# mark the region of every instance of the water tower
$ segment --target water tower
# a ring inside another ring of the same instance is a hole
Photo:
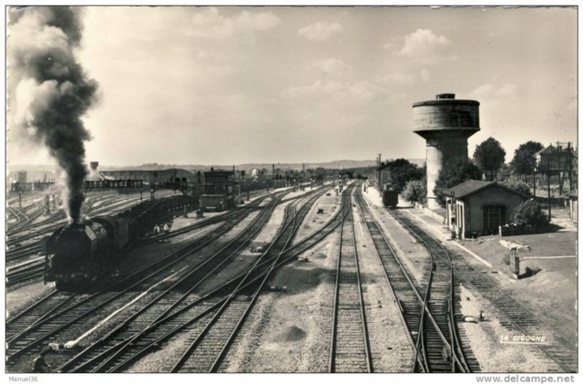
[[[427,204],[431,210],[439,207],[433,191],[440,171],[445,161],[457,157],[468,158],[467,139],[480,130],[479,123],[479,102],[472,100],[461,100],[455,99],[455,94],[447,93],[445,94],[438,94],[434,100],[417,102],[413,104],[414,118],[414,132],[423,137],[426,141],[427,194]]]

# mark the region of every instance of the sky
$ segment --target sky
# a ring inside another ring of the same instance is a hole
[[[350,159],[401,158],[420,159],[425,157],[425,140],[413,133],[413,102],[434,99],[438,93],[456,93],[456,98],[480,101],[480,131],[468,140],[470,156],[478,144],[492,136],[504,146],[508,163],[519,145],[532,139],[547,145],[554,141],[577,141],[577,8],[506,8],[356,7],[83,7],[83,35],[75,56],[90,77],[99,83],[99,99],[82,118],[92,137],[86,144],[86,161],[99,161],[102,165],[179,164],[305,163]],[[49,153],[16,127],[9,131],[8,160],[16,164],[50,164]],[[7,97],[17,99],[17,91],[9,88]]]

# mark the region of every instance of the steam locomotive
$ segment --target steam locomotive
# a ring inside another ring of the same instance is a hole
[[[187,196],[174,196],[167,198],[147,201],[121,213],[113,216],[103,216],[65,226],[59,229],[43,240],[45,255],[45,272],[44,277],[45,283],[55,281],[57,290],[67,290],[74,289],[91,281],[120,260],[124,253],[138,240],[149,232],[157,223],[171,219],[185,210],[189,211],[195,209],[197,203],[194,198]]]

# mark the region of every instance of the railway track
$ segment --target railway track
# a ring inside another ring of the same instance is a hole
[[[42,215],[42,209],[40,209],[37,216],[29,221],[28,225],[20,227],[18,230],[8,233],[8,238],[7,245],[10,246],[53,232],[67,223],[66,214],[61,210],[48,217],[47,219],[37,223],[32,222]],[[94,214],[96,215],[113,210],[120,207],[130,205],[137,201],[137,198],[130,199],[130,202],[124,201],[95,210]],[[97,202],[93,199],[91,199],[86,203],[82,205],[81,215],[83,216],[87,215],[93,209],[93,205]],[[106,201],[119,199],[116,197],[108,197]],[[18,236],[17,233],[28,232]]]
[[[352,210],[342,221],[336,275],[334,309],[332,319],[332,336],[329,363],[329,369],[331,373],[373,372],[373,365],[368,332],[364,300],[360,278],[359,257],[357,249]]]
[[[41,264],[40,258],[36,258],[14,265],[8,265],[6,275],[6,282],[8,287],[12,287],[23,283],[27,283],[38,281],[44,274],[44,268]],[[226,213],[226,214],[214,216],[184,227],[178,230],[173,231],[168,234],[161,234],[147,239],[142,242],[143,245],[153,242],[166,240],[207,226],[226,221],[240,214],[236,209]],[[39,255],[42,251],[42,246],[39,242],[26,245],[7,255],[7,261],[11,262],[34,255]]]
[[[173,366],[169,372],[214,372],[218,369],[234,338],[250,312],[270,276],[274,266],[277,262],[282,251],[289,243],[297,230],[295,210],[294,204],[290,204],[286,208],[283,226],[267,250],[260,256],[244,278],[236,286],[226,298],[221,305],[197,335],[190,342],[187,349],[183,352],[179,360]],[[241,288],[255,276],[261,275],[261,271],[265,273],[256,285],[241,290]],[[241,294],[246,294],[243,300],[238,300],[240,288]],[[267,270],[260,268],[261,264],[265,265]]]
[[[472,367],[468,362],[465,355],[471,353],[468,346],[462,345],[458,330],[455,314],[455,308],[459,300],[455,295],[455,275],[449,251],[439,243],[429,241],[406,221],[395,211],[389,211],[400,223],[406,229],[421,243],[426,247],[430,254],[432,262],[425,302],[431,317],[424,316],[422,328],[427,333],[421,343],[425,355],[427,368],[432,372],[464,372],[479,371],[479,366],[471,354]]]
[[[9,212],[8,218],[13,217],[16,221],[13,223],[7,223],[7,229],[6,233],[8,234],[13,233],[17,231],[28,223],[30,219],[24,212],[24,211],[18,208],[13,208],[8,206],[7,208],[8,214]]]
[[[315,194],[304,203],[299,210],[293,203],[287,206],[283,223],[274,240],[263,255],[240,281],[227,298],[224,305],[225,315],[219,317],[215,316],[216,321],[207,332],[207,336],[198,341],[198,349],[196,339],[191,345],[192,358],[187,354],[173,367],[172,372],[184,371],[184,366],[194,363],[195,370],[202,368],[202,372],[216,372],[221,369],[231,347],[242,328],[244,323],[251,312],[260,294],[264,290],[282,258],[283,253],[290,248],[293,241],[308,212],[317,200],[325,193],[327,189],[321,189],[321,192]],[[214,357],[211,361],[211,365],[206,364],[207,356],[214,352]],[[248,302],[245,306],[240,304],[239,291],[243,296],[243,303]],[[190,371],[194,366],[188,365]],[[197,361],[204,364],[198,366]]]
[[[45,303],[51,302],[52,304],[44,304],[45,308],[55,308],[59,305],[60,311],[52,310],[51,315],[44,315],[42,313],[35,313],[34,310],[28,310],[26,316],[20,316],[17,322],[15,318],[11,323],[13,328],[15,323],[24,323],[20,328],[20,334],[15,334],[13,329],[8,337],[9,343],[9,349],[8,353],[9,361],[13,363],[21,357],[23,358],[39,350],[41,343],[45,343],[56,339],[56,334],[51,332],[45,332],[41,338],[35,337],[34,333],[31,329],[40,329],[55,328],[48,325],[53,320],[67,316],[67,318],[75,318],[73,308],[86,306],[86,304],[79,304],[82,302],[86,303],[91,299],[85,298],[70,299],[70,297],[66,299],[67,305],[59,303],[59,299],[53,299],[53,297],[59,297],[59,293],[54,293]],[[294,260],[298,254],[309,248],[326,236],[338,226],[339,222],[333,218],[323,227],[323,231],[316,233],[312,236],[293,246],[294,252],[289,249],[281,253],[287,257],[276,264],[275,268],[287,262]],[[160,321],[172,321],[172,318],[190,310],[190,304],[186,303],[179,307],[175,307],[173,313]],[[25,339],[35,341],[25,346],[24,351],[18,351],[10,350],[15,345],[15,341],[21,341]],[[204,304],[211,306],[213,300],[217,300],[216,295],[220,295],[222,290],[218,289],[213,294],[206,297],[207,303]],[[231,286],[239,283],[244,277],[243,273],[228,281]],[[117,291],[122,288],[114,284],[106,289],[110,291]],[[252,279],[248,285],[264,276],[260,274]],[[157,265],[167,265],[170,260],[161,260]],[[29,318],[28,323],[22,320]],[[64,325],[62,329],[66,329],[68,325]],[[67,372],[67,366],[62,369]],[[153,267],[150,265],[149,270],[151,271]],[[200,304],[196,308],[200,310]],[[271,265],[267,270],[271,270]],[[38,321],[40,317],[43,321]],[[60,301],[64,300],[61,296]],[[98,301],[102,302],[103,298]],[[97,346],[100,342],[95,343]],[[86,356],[91,353],[87,352]],[[264,266],[267,264],[259,264]],[[95,302],[91,305],[95,306]]]
[[[64,217],[64,213],[62,211],[57,213],[64,218],[50,219],[49,219],[41,223],[37,223],[34,228],[43,228],[38,231],[20,236],[9,240],[6,245],[13,246],[17,243],[25,241],[50,234],[57,230],[68,223]],[[6,255],[6,260],[10,262],[24,258],[38,253],[42,251],[41,240],[10,249]],[[116,210],[116,206],[105,206],[93,212],[95,215],[109,213]],[[125,209],[129,205],[135,204],[135,198],[129,202],[125,201],[121,204]],[[87,214],[91,210],[91,206],[83,205],[83,215]],[[30,227],[26,229],[28,230],[34,229]]]
[[[472,287],[483,297],[491,302],[506,319],[502,319],[501,323],[517,334],[526,335],[539,335],[543,334],[552,336],[552,342],[547,345],[537,345],[543,354],[555,362],[562,372],[578,372],[577,345],[561,335],[522,304],[505,291],[499,288],[498,283],[486,273],[475,268],[466,263],[463,257],[453,252],[448,252],[451,258],[456,277],[458,283],[465,283]],[[426,243],[432,244],[436,247],[444,247],[441,243],[421,229],[404,214],[399,214],[400,219],[422,237]]]
[[[43,276],[45,267],[44,264],[44,258],[43,256],[30,260],[20,264],[9,267],[6,270],[6,286],[9,287],[22,283],[36,280]]]
[[[146,354],[159,349],[161,344],[177,332],[185,332],[198,334],[205,319],[210,319],[216,314],[225,299],[220,299],[215,296],[221,293],[229,285],[239,283],[246,273],[242,272],[226,284],[199,298],[194,297],[187,303],[179,308],[172,308],[172,312],[164,317],[148,325],[145,331],[117,345],[118,353],[125,353],[120,348],[131,343],[131,347],[137,348],[131,355],[117,362],[117,366],[109,368],[109,371],[117,371],[122,369],[133,361]],[[79,367],[73,371],[97,371],[106,369],[103,363],[97,366],[93,360]],[[102,353],[95,353],[90,346],[84,354],[96,355],[103,359]],[[66,371],[70,371],[72,362],[61,367]],[[112,333],[112,337],[119,339],[119,335]],[[296,255],[291,255],[287,261],[294,259]],[[148,324],[142,321],[142,327]],[[130,324],[137,324],[135,320]],[[168,366],[168,371],[173,367]]]
[[[42,246],[41,241],[37,241],[7,252],[6,257],[7,266],[6,271],[6,287],[12,287],[26,283],[31,283],[39,280],[44,274],[44,260],[43,256],[32,258],[30,256],[42,254]],[[65,223],[59,223],[44,229],[51,231],[56,230],[61,227]],[[91,205],[86,205],[83,210],[87,213],[90,209]],[[26,230],[31,230],[34,226],[38,226],[38,223],[27,227]],[[29,235],[35,237],[41,235],[38,233],[33,233]],[[46,223],[39,223],[42,225],[46,225]]]
[[[86,318],[152,277],[169,269],[176,263],[185,258],[191,253],[203,247],[233,227],[246,216],[247,212],[241,212],[239,216],[228,222],[213,232],[138,270],[122,279],[105,276],[89,286],[85,289],[68,296],[61,294],[53,294],[22,312],[8,319],[6,324],[7,360],[12,363],[19,357],[29,355],[38,351],[42,343],[51,341],[64,329]],[[250,205],[248,209],[252,209],[261,202],[259,199],[256,204]],[[80,295],[84,291],[88,294]],[[59,308],[58,312],[55,308]]]
[[[130,319],[118,329],[108,335],[102,346],[91,347],[75,358],[85,360],[80,366],[73,360],[62,366],[61,370],[77,372],[88,372],[119,371],[149,351],[156,350],[158,345],[174,335],[187,330],[190,334],[200,328],[200,324],[192,319],[201,317],[207,320],[219,312],[218,306],[220,302],[210,294],[205,295],[210,299],[203,299],[191,293],[208,278],[214,276],[219,267],[226,261],[240,252],[249,242],[250,238],[242,241],[235,239],[216,253],[210,260],[217,260],[221,263],[209,263],[204,266],[205,276],[198,276],[194,270],[153,300],[156,304],[149,308],[145,308]],[[255,219],[257,225],[252,238],[261,228],[272,212],[270,212],[266,217],[259,217]],[[219,287],[215,291],[222,291],[225,287]],[[178,296],[176,292],[186,292]]]
[[[18,264],[8,266],[6,270],[6,285],[10,287],[26,282],[33,282],[43,277],[44,273],[44,255]],[[177,236],[194,230],[201,229],[207,226],[226,221],[236,216],[237,212],[232,212],[234,213],[210,218],[182,228],[167,235],[162,235],[150,238],[143,242],[142,245],[156,241],[163,241],[169,238]],[[12,254],[8,261],[12,261],[43,252],[41,243],[34,243],[22,249],[20,253]]]
[[[424,282],[420,283],[413,281],[407,268],[401,263],[382,230],[377,224],[360,193],[357,193],[357,202],[384,269],[387,280],[394,294],[401,311],[403,321],[409,331],[411,340],[415,348],[415,371],[422,372],[468,372],[472,369],[467,365],[464,355],[460,353],[459,340],[456,335],[457,329],[451,327],[452,312],[450,309],[453,302],[452,275],[450,267],[437,261],[432,252],[432,263],[426,267]]]
[[[45,235],[51,233],[65,225],[67,221],[64,219],[49,219],[49,220],[29,226],[18,231],[13,233],[12,236],[8,236],[6,243],[8,247],[16,246],[17,244]],[[88,205],[83,205],[81,210],[83,216],[89,209]],[[41,228],[35,232],[34,230],[38,228]],[[8,256],[10,256],[11,251],[10,249]],[[20,247],[15,249],[18,250]],[[28,233],[21,233],[26,232]]]
[[[9,237],[7,244],[9,246],[39,236],[39,232],[45,233],[53,231],[57,229],[61,226],[67,223],[66,215],[63,210],[59,210],[40,222],[33,222],[37,219],[44,213],[41,205],[39,208],[27,223],[27,225],[21,226],[17,229],[8,233]],[[139,200],[139,197],[132,197],[128,199],[128,196],[121,196],[117,194],[106,194],[106,195],[90,197],[85,202],[82,207],[81,215],[84,216],[93,210],[95,215],[99,214],[120,208],[130,206]],[[15,236],[19,233],[32,231],[38,229],[36,232],[23,234],[19,236]],[[94,205],[99,205],[102,207],[94,210]],[[121,200],[121,201],[111,204],[108,202]]]

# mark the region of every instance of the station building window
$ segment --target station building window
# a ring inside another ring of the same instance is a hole
[[[501,205],[493,205],[489,206],[484,206],[484,231],[488,233],[498,233],[498,227],[506,224],[506,207]]]

